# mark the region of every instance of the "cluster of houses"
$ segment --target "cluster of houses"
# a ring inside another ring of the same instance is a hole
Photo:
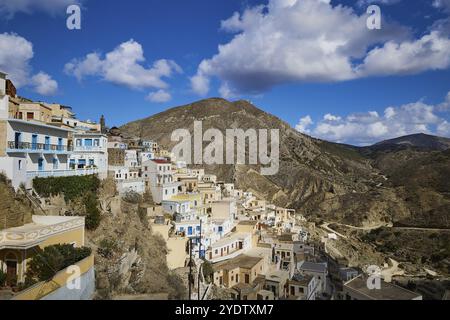
[[[72,109],[63,105],[31,101],[18,97],[13,84],[0,72],[0,169],[17,189],[24,185],[29,190],[35,177],[58,177],[97,174],[101,180],[111,176],[116,182],[118,194],[125,195],[131,193],[151,195],[152,202],[141,207],[149,220],[153,231],[159,233],[165,240],[168,248],[167,263],[171,270],[186,268],[191,260],[205,261],[212,266],[211,278],[205,292],[213,286],[235,300],[275,300],[280,299],[309,300],[339,298],[354,299],[368,298],[369,294],[355,284],[362,281],[362,273],[326,256],[320,246],[309,239],[309,223],[295,210],[276,206],[250,192],[237,189],[234,184],[220,181],[216,175],[206,173],[204,169],[192,169],[153,141],[123,136],[118,128],[107,129],[103,115],[99,123],[78,120]],[[24,279],[27,261],[33,248],[58,241],[79,246],[84,245],[84,218],[70,217],[35,217],[32,224],[0,231],[0,268],[20,281]],[[92,264],[88,263],[83,274],[87,284],[92,284]]]
[[[106,178],[108,170],[108,140],[105,133],[104,118],[99,123],[78,120],[73,110],[69,107],[59,104],[31,101],[17,96],[15,87],[11,81],[7,79],[5,74],[0,72],[0,171],[4,172],[11,181],[14,188],[18,189],[22,185],[27,188],[31,187],[32,180],[36,177],[66,176],[98,174],[101,178]]]

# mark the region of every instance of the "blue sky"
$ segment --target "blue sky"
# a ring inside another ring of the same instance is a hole
[[[160,112],[168,108],[212,96],[222,96],[231,100],[248,99],[261,108],[282,118],[300,131],[324,139],[362,145],[404,134],[422,132],[450,136],[450,84],[450,0],[412,1],[400,0],[360,1],[294,0],[241,1],[233,0],[184,0],[152,1],[62,0],[22,1],[0,0],[0,69],[8,72],[19,88],[19,94],[34,99],[71,105],[81,119],[97,119],[104,113],[110,126],[119,125]],[[66,7],[74,2],[82,6],[82,30],[66,29]],[[380,6],[382,15],[382,30],[368,30],[365,25],[367,8],[372,2]]]

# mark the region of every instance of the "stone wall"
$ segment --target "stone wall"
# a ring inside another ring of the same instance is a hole
[[[108,151],[108,165],[111,166],[124,166],[125,162],[125,151],[121,149],[109,148]]]

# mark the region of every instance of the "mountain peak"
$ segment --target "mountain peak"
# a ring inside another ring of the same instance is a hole
[[[433,150],[438,150],[442,151],[445,150],[450,149],[450,139],[442,137],[436,136],[431,135],[423,133],[419,133],[400,137],[388,140],[382,141],[374,145],[378,147],[381,146],[388,146],[392,145],[403,146],[408,146]]]

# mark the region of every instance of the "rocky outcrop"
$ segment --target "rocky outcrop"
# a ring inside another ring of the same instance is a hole
[[[14,190],[4,175],[0,175],[0,230],[19,226],[31,222],[31,218],[34,212],[30,202],[23,196],[18,195]]]

